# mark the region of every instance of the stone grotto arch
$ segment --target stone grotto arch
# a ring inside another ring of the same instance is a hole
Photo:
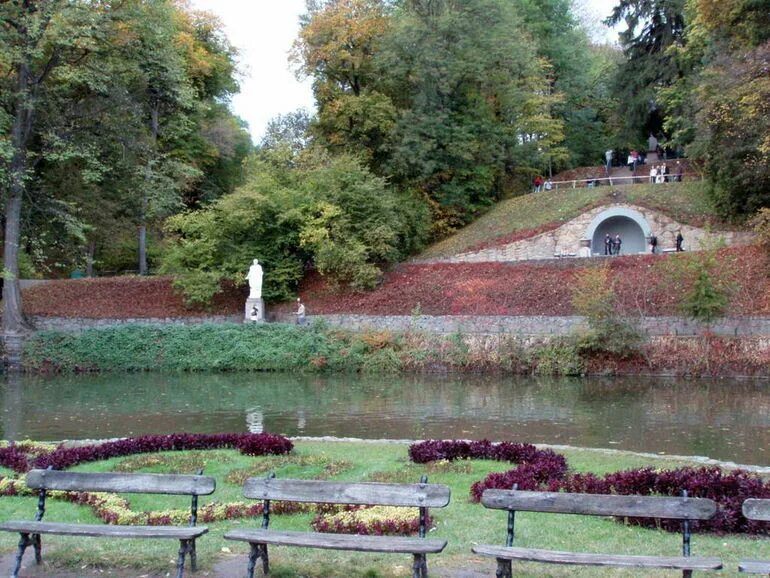
[[[604,255],[604,237],[608,232],[613,238],[617,233],[622,237],[622,254],[626,255],[643,253],[647,253],[647,240],[651,234],[651,229],[645,217],[639,212],[633,209],[622,207],[613,207],[602,212],[595,217],[587,229],[585,238],[591,240],[591,251],[593,255]]]

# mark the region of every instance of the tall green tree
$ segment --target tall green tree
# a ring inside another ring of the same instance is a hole
[[[666,114],[657,97],[657,91],[662,87],[670,86],[683,75],[682,63],[670,49],[682,44],[685,38],[685,0],[620,0],[606,22],[611,27],[625,22],[625,30],[620,31],[620,41],[626,60],[617,71],[615,83],[619,106],[617,117],[623,124],[624,136],[629,145],[634,145],[651,133],[660,136],[663,130]]]
[[[37,164],[49,154],[66,155],[72,153],[63,137],[69,127],[62,126],[57,115],[43,113],[60,110],[80,91],[97,91],[108,84],[107,72],[96,66],[88,66],[106,49],[114,24],[108,3],[84,3],[59,0],[22,0],[0,3],[0,97],[5,118],[2,151],[4,159],[3,175],[5,195],[4,273],[2,330],[6,335],[20,332],[24,326],[18,281],[22,207],[25,198],[34,200],[38,193],[32,179]]]
[[[207,304],[226,281],[242,286],[251,259],[258,258],[270,274],[266,277],[263,294],[268,301],[286,300],[293,296],[307,266],[312,266],[330,279],[356,289],[369,289],[378,281],[384,265],[396,262],[417,249],[424,238],[425,224],[417,221],[428,216],[411,206],[415,203],[409,196],[390,189],[385,180],[374,175],[355,158],[342,155],[330,156],[320,149],[306,151],[287,162],[288,146],[276,146],[261,151],[249,164],[249,174],[245,185],[202,210],[176,215],[168,220],[168,231],[176,238],[164,261],[164,270],[178,275],[177,284],[191,301]]]
[[[770,16],[766,3],[749,0],[688,0],[686,13],[688,24],[684,45],[671,53],[681,62],[685,74],[672,86],[659,90],[658,95],[670,110],[666,125],[678,144],[684,146],[690,156],[703,161],[716,205],[724,217],[743,219],[770,203],[770,80],[766,71],[770,54]]]
[[[43,263],[92,264],[99,245],[110,245],[126,223],[138,223],[137,215],[165,214],[182,207],[183,196],[206,183],[214,196],[232,191],[240,177],[240,161],[251,149],[244,129],[225,108],[226,97],[238,87],[234,80],[234,53],[212,18],[187,12],[182,6],[165,0],[151,3],[135,0],[116,3],[100,1],[30,0],[0,3],[0,180],[5,202],[4,270],[5,274],[3,330],[10,334],[24,328],[18,282],[20,260],[32,255]],[[226,180],[218,190],[202,173],[226,166],[221,176]]]
[[[385,38],[379,64],[391,80],[385,89],[400,111],[391,159],[387,166],[396,181],[419,189],[435,208],[435,233],[441,235],[466,222],[500,196],[507,176],[519,172],[531,177],[531,173],[564,156],[562,123],[553,115],[553,108],[560,98],[547,78],[552,66],[534,51],[535,44],[513,3],[496,0],[471,0],[467,2],[444,0],[411,0],[404,3],[394,17],[391,33]]]

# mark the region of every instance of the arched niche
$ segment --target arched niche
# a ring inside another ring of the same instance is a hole
[[[637,254],[647,252],[647,240],[651,234],[651,229],[647,221],[642,214],[633,209],[622,207],[616,207],[605,210],[595,217],[587,230],[585,238],[591,239],[592,253],[596,255],[604,254],[604,239],[606,234],[610,234],[613,238],[619,234],[622,240],[622,254]]]

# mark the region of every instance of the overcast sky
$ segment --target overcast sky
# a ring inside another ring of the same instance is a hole
[[[303,108],[314,110],[310,80],[299,81],[289,67],[288,53],[299,29],[299,17],[304,12],[305,0],[191,0],[192,7],[209,11],[219,16],[223,23],[228,37],[240,52],[241,91],[233,100],[232,107],[235,113],[248,122],[253,139],[257,142],[261,139],[267,121],[277,115]],[[586,21],[597,23],[609,14],[616,0],[580,0],[590,14]],[[607,40],[614,40],[612,32],[607,31]],[[597,26],[593,34],[601,34],[602,28]]]

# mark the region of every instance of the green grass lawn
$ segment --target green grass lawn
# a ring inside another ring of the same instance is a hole
[[[436,526],[429,536],[449,540],[444,553],[427,557],[432,576],[462,576],[464,571],[482,571],[493,577],[495,561],[476,557],[470,551],[471,545],[481,543],[504,544],[506,513],[486,509],[469,501],[469,487],[490,472],[511,469],[509,464],[481,460],[421,465],[410,464],[405,445],[335,442],[300,442],[290,456],[251,458],[232,450],[175,452],[119,458],[75,468],[80,471],[134,471],[164,473],[190,473],[201,467],[217,479],[217,492],[201,499],[202,505],[214,500],[222,502],[242,500],[239,481],[250,475],[261,476],[274,469],[279,477],[416,483],[426,473],[431,482],[450,485],[453,499],[447,508],[431,510]],[[585,517],[519,513],[517,517],[517,546],[613,553],[679,555],[682,536],[659,531],[626,526],[608,519]],[[89,566],[136,569],[137,574],[173,570],[177,542],[78,539],[44,535],[44,558],[55,567],[74,569]],[[270,550],[273,577],[308,576],[394,577],[412,575],[409,555],[381,555],[275,547]],[[770,540],[731,536],[694,535],[693,555],[722,557],[725,567],[724,575],[737,575],[737,560],[745,558],[770,559]],[[223,540],[223,533],[233,527],[258,527],[260,519],[245,519],[209,524],[210,532],[198,542],[199,562],[203,571],[210,570],[218,560],[231,556],[242,561],[244,574],[248,546]],[[651,459],[630,455],[609,455],[587,450],[564,451],[573,470],[600,473],[651,464]],[[514,564],[514,576],[633,576],[639,573],[609,569],[521,564]],[[89,508],[50,500],[45,519],[49,521],[98,522]],[[188,509],[189,499],[163,496],[129,495],[133,510]],[[0,519],[31,519],[35,511],[35,498],[0,498]],[[308,530],[312,514],[271,517],[272,529]],[[14,550],[18,535],[1,533],[0,552],[7,555]],[[651,465],[669,468],[684,464],[661,459]],[[673,571],[660,576],[674,576]]]
[[[433,245],[420,254],[417,259],[432,259],[446,257],[468,250],[478,245],[522,231],[530,230],[554,223],[562,224],[597,206],[618,202],[639,205],[659,211],[684,224],[699,226],[709,224],[717,229],[725,226],[717,218],[706,189],[707,184],[703,182],[687,182],[650,185],[645,184],[590,188],[562,189],[524,195],[502,201],[481,217],[452,236]],[[619,193],[612,197],[611,192]]]

